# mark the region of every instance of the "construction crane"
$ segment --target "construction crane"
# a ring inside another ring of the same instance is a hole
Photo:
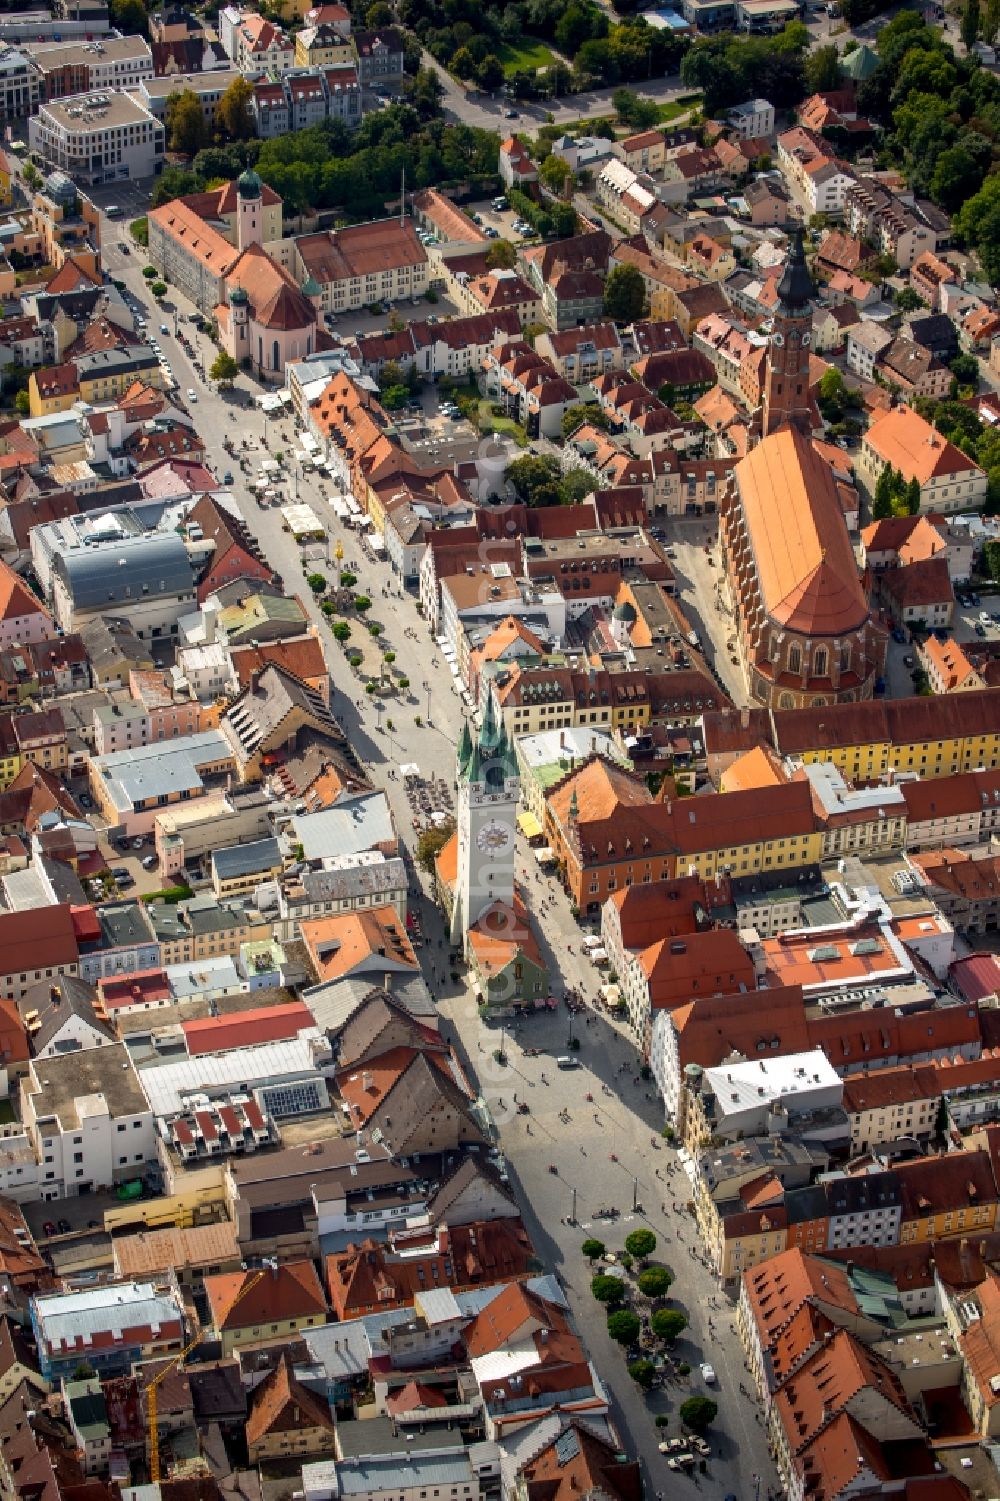
[[[158,1484],[161,1478],[158,1421],[158,1389],[169,1374],[180,1368],[188,1355],[202,1342],[206,1331],[202,1328],[183,1348],[158,1371],[145,1387],[147,1410],[147,1422],[150,1458],[149,1467],[151,1483]],[[248,1296],[266,1275],[277,1270],[277,1262],[269,1260],[264,1267],[257,1271],[246,1281],[230,1307],[229,1313]]]

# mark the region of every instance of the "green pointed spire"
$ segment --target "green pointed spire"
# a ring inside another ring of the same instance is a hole
[[[472,743],[468,720],[465,718],[457,748],[457,768],[459,779],[466,774],[472,754]]]
[[[575,788],[572,793],[569,808],[569,815],[572,820],[577,820],[579,812],[579,805]]]
[[[498,725],[492,691],[488,690],[479,737],[479,746],[481,751],[492,755],[498,746],[502,722]]]

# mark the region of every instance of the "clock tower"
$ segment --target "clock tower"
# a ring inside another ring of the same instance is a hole
[[[811,400],[809,396],[809,357],[815,289],[806,263],[801,229],[796,229],[785,267],[777,288],[778,295],[767,352],[763,398],[761,436],[765,437],[788,424],[810,436],[813,421]]]
[[[516,814],[520,790],[516,756],[502,720],[497,720],[492,693],[488,692],[479,736],[474,741],[465,723],[457,750],[457,872],[451,924],[451,943],[465,947],[467,930],[490,908],[498,903],[510,906],[514,899],[516,847]]]

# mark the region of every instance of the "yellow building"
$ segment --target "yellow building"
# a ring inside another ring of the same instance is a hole
[[[0,205],[9,206],[12,202],[11,170],[9,160],[4,152],[0,151]]]
[[[74,364],[69,363],[32,371],[28,380],[29,414],[32,418],[52,415],[69,410],[80,398],[81,393],[77,370]]]
[[[163,390],[163,370],[155,354],[147,348],[137,349],[108,349],[80,357],[76,362],[80,398],[92,404],[116,402],[137,379],[145,384]]]
[[[271,1345],[289,1340],[303,1329],[322,1326],[329,1320],[327,1301],[312,1260],[301,1259],[273,1265],[260,1274],[250,1270],[205,1277],[204,1285],[211,1323],[221,1342],[223,1356],[228,1359],[235,1350],[265,1343]]]
[[[937,1240],[992,1232],[995,1227],[997,1210],[997,1192],[988,1151],[980,1149],[947,1154],[943,1157],[929,1157],[898,1164],[902,1206],[899,1239],[900,1244],[928,1243]]]
[[[793,757],[806,763],[828,762],[838,767],[849,782],[878,780],[889,771],[913,771],[925,779],[1000,766],[1000,687],[904,699],[835,704],[751,714],[744,733],[720,715],[705,716],[706,748],[710,775],[716,783],[736,758],[762,741],[769,742],[781,757]]]
[[[331,67],[352,65],[355,60],[350,42],[346,40],[330,25],[306,26],[296,34],[294,59],[296,67]]]

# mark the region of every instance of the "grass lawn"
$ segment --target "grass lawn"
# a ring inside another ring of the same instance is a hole
[[[491,432],[510,436],[517,445],[522,448],[527,446],[528,440],[524,429],[511,418],[493,413],[490,402],[485,399],[480,402],[478,425],[480,432],[484,434]]]
[[[537,39],[526,37],[516,46],[504,44],[498,54],[507,76],[512,76],[519,71],[529,71],[550,66],[556,61],[554,54],[543,42]]]

